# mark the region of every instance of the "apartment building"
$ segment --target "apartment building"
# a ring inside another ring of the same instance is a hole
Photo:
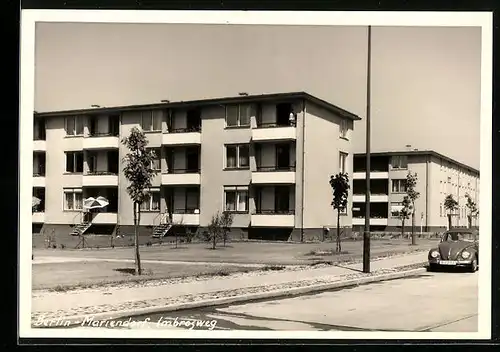
[[[399,217],[403,199],[406,194],[405,181],[408,172],[416,173],[418,180],[415,190],[420,193],[415,205],[415,219],[417,231],[432,232],[444,230],[448,225],[448,213],[444,207],[445,197],[450,194],[459,202],[458,210],[452,216],[452,225],[458,227],[468,227],[466,201],[466,193],[479,205],[479,171],[434,151],[406,150],[408,151],[371,153],[370,182],[371,193],[370,198],[370,230],[375,231],[401,231],[401,221]],[[352,157],[354,161],[353,172],[353,201],[352,205],[353,225],[354,230],[363,230],[365,221],[366,167],[366,154],[356,154]],[[479,226],[478,219],[473,219],[473,226]],[[406,224],[412,223],[408,220]]]
[[[133,234],[133,212],[121,161],[128,151],[120,141],[129,134],[132,127],[141,127],[157,157],[152,166],[159,172],[154,179],[150,200],[142,205],[141,235],[150,237],[161,226],[168,222],[162,235],[168,236],[173,231],[203,232],[217,211],[226,211],[234,214],[231,235],[236,238],[287,239],[301,240],[321,236],[324,227],[336,226],[336,215],[331,206],[332,192],[329,183],[330,176],[341,171],[352,174],[353,157],[350,140],[357,116],[334,105],[304,92],[258,95],[241,95],[226,98],[78,110],[34,113],[33,196],[42,200],[33,213],[33,233],[39,233],[42,229],[55,232],[57,236],[68,236],[75,226],[86,223],[85,234],[118,234],[126,236]],[[98,211],[83,211],[83,199],[100,196],[106,198],[110,204]],[[342,218],[342,226],[351,226],[351,215],[348,211]]]

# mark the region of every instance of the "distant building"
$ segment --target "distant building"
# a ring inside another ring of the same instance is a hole
[[[398,217],[404,195],[406,190],[404,182],[408,172],[417,173],[418,181],[416,189],[421,194],[415,205],[415,223],[419,232],[421,225],[424,232],[440,231],[447,228],[448,220],[444,204],[445,197],[450,194],[459,202],[459,208],[453,216],[453,226],[467,227],[466,193],[479,205],[479,171],[434,151],[414,151],[385,152],[371,153],[371,169],[370,176],[371,186],[370,209],[371,213],[370,226],[370,231],[401,231],[401,221]],[[355,154],[353,169],[353,200],[352,204],[353,230],[363,230],[365,214],[366,166],[366,154]],[[473,221],[473,226],[478,225],[477,219]],[[407,220],[405,226],[411,224],[411,220]]]
[[[133,235],[132,203],[126,191],[127,184],[121,162],[127,151],[119,140],[128,135],[132,127],[141,126],[158,158],[153,165],[160,173],[153,180],[152,198],[142,206],[141,235],[148,240],[158,227],[167,236],[169,231],[204,231],[216,211],[226,211],[235,214],[231,235],[237,238],[290,239],[296,240],[321,237],[324,227],[336,226],[336,214],[331,205],[332,192],[328,181],[330,176],[341,171],[352,174],[351,136],[357,116],[309,94],[299,92],[177,102],[165,102],[157,104],[34,113],[34,159],[33,196],[41,200],[33,214],[33,232],[50,231],[60,238],[69,235],[76,227],[81,233]],[[84,219],[82,205],[83,199],[102,196],[109,200],[109,205],[91,216],[87,227]],[[351,227],[351,214],[347,212],[342,218],[343,225]],[[163,221],[173,223],[174,227],[160,226]]]

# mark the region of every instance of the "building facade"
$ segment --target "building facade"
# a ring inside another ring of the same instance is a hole
[[[415,204],[415,223],[417,231],[430,232],[436,232],[448,229],[448,212],[444,206],[445,197],[451,194],[458,203],[458,209],[452,216],[452,225],[456,227],[468,227],[468,210],[466,206],[467,200],[466,195],[470,196],[475,203],[479,205],[479,171],[433,151],[414,151],[371,153],[370,182],[371,189],[370,198],[370,211],[371,215],[370,224],[371,231],[401,231],[402,222],[399,215],[403,199],[406,194],[405,180],[409,172],[417,175],[417,183],[415,189],[420,194]],[[363,230],[365,221],[366,167],[366,154],[355,154],[353,172],[353,201],[352,205],[353,225],[354,230]],[[478,218],[473,218],[473,226],[479,226]],[[406,220],[405,226],[411,224],[411,220]]]
[[[41,200],[33,213],[33,232],[51,231],[59,236],[68,236],[72,228],[89,218],[92,226],[85,233],[133,235],[133,212],[132,203],[127,193],[122,161],[128,151],[121,141],[135,126],[142,129],[157,157],[152,166],[159,172],[154,179],[150,199],[142,205],[141,235],[150,237],[156,227],[166,219],[175,226],[172,231],[199,232],[206,228],[217,211],[227,211],[233,214],[232,236],[237,238],[288,239],[300,240],[322,235],[323,228],[336,226],[336,217],[331,205],[332,192],[329,183],[330,175],[343,171],[352,174],[353,157],[350,140],[357,116],[309,94],[301,92],[251,96],[246,95],[228,98],[69,111],[34,113],[33,196]],[[84,198],[104,196],[110,205],[88,216],[82,206]],[[342,218],[342,225],[351,227],[351,215],[348,211]]]

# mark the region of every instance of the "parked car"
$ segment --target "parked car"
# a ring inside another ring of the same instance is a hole
[[[474,272],[478,270],[479,262],[479,248],[478,241],[479,239],[478,232],[474,230],[464,229],[452,229],[444,233],[437,248],[431,249],[428,254],[429,270],[434,270],[438,268],[464,267],[469,269],[469,271]]]

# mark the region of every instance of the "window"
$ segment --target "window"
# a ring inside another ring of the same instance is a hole
[[[348,122],[347,119],[341,119],[340,124],[340,137],[343,138],[347,139],[348,126]]]
[[[69,211],[82,210],[83,199],[82,196],[82,190],[80,189],[65,189],[64,192],[64,209],[65,211]]]
[[[80,116],[69,116],[71,117],[66,117],[65,121],[65,125],[66,135],[69,136],[79,136],[83,135],[84,131],[83,122],[83,118]]]
[[[398,218],[400,214],[400,212],[403,208],[403,206],[401,202],[391,202],[390,210],[391,214],[391,217],[396,218]]]
[[[159,148],[153,148],[155,149],[150,149],[148,150],[154,152],[155,155],[153,159],[151,164],[151,168],[154,170],[161,170],[161,149]]]
[[[252,114],[253,110],[253,105],[226,105],[226,127],[250,127],[250,118]]]
[[[141,205],[141,211],[159,211],[160,209],[160,191],[158,190],[150,190],[149,195]]]
[[[226,168],[249,168],[249,146],[247,143],[242,145],[226,145]]]
[[[405,193],[406,191],[406,180],[404,179],[394,179],[396,180],[392,180],[392,192],[395,193]]]
[[[248,212],[248,186],[228,186],[224,188],[224,202],[225,206],[224,210],[231,212]]]
[[[347,160],[348,154],[343,152],[340,152],[339,155],[339,171],[342,173],[346,173],[347,171]]]
[[[162,129],[162,123],[163,111],[161,110],[150,110],[146,111],[142,111],[141,114],[141,127],[143,131],[161,131]]]
[[[406,169],[408,164],[408,160],[407,156],[393,156],[391,159],[391,164],[393,169]]]
[[[66,172],[71,173],[82,173],[83,171],[83,152],[66,152]]]
[[[448,183],[451,183],[451,177],[448,177],[447,180]]]

